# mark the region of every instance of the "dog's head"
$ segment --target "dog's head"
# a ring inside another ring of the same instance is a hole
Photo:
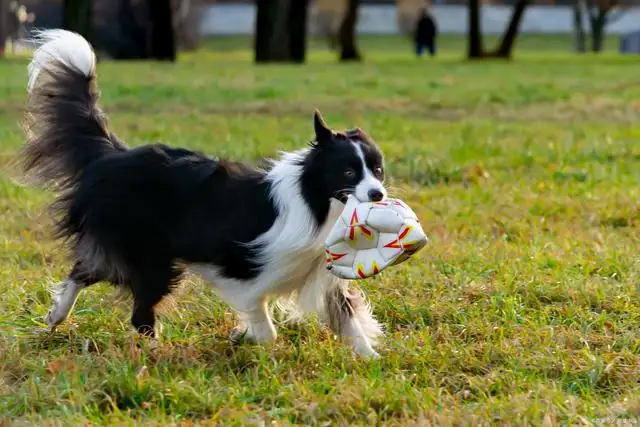
[[[328,127],[319,111],[315,111],[314,122],[315,138],[311,143],[312,148],[305,167],[311,184],[318,193],[329,198],[334,198],[345,204],[348,195],[352,194],[362,202],[381,200],[387,196],[387,192],[383,184],[384,180],[384,161],[382,153],[374,141],[362,130],[358,128],[342,132],[333,131]]]

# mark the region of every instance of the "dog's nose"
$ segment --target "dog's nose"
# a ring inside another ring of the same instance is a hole
[[[382,192],[376,189],[373,189],[368,191],[368,196],[371,201],[375,202],[380,201],[382,200],[384,196]]]

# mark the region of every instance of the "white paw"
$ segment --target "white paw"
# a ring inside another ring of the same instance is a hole
[[[367,349],[354,349],[354,353],[359,356],[366,358],[374,359],[378,359],[381,358],[380,354],[371,348]]]
[[[147,347],[151,353],[155,353],[158,351],[159,345],[157,338],[153,337],[149,337],[147,344]]]
[[[68,313],[59,309],[59,306],[56,302],[49,310],[45,316],[44,320],[50,328],[52,330],[66,319]]]
[[[241,325],[236,326],[231,332],[229,337],[233,344],[237,344],[244,342],[249,342],[255,344],[264,344],[276,340],[276,334],[273,328],[269,325],[260,325],[256,324],[256,325],[247,326]]]
[[[237,326],[232,329],[232,330],[229,335],[229,338],[232,343],[232,344],[237,345],[246,340],[251,339],[248,335],[248,328],[243,326]]]
[[[73,307],[80,291],[83,288],[71,280],[67,280],[56,285],[52,291],[52,305],[45,317],[45,322],[53,329],[67,318]]]
[[[369,358],[380,358],[380,355],[375,351],[373,347],[368,340],[363,336],[355,336],[357,337],[352,337],[347,340],[353,350],[357,355]]]

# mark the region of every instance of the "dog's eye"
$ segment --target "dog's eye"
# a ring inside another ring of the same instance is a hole
[[[379,179],[381,179],[383,175],[383,169],[380,167],[376,167],[374,170],[374,175]]]
[[[355,176],[355,171],[353,169],[349,168],[347,168],[344,172],[345,177],[350,178],[356,177]]]

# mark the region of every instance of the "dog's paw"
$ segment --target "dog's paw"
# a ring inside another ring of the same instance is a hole
[[[156,359],[158,355],[160,350],[158,340],[156,337],[146,336],[141,336],[136,342],[136,348],[137,354],[144,354],[152,359]]]
[[[159,344],[157,338],[153,337],[155,338],[149,338],[147,344],[147,348],[149,352],[153,355],[157,355],[157,354],[159,350]]]
[[[43,337],[52,335],[55,331],[55,326],[51,327],[38,327],[33,330],[34,334],[38,335],[39,336],[43,336]]]
[[[249,329],[245,326],[235,326],[229,334],[229,338],[232,344],[237,345],[241,344],[242,342],[250,340],[250,336],[248,335]]]
[[[379,359],[381,358],[380,354],[373,349],[370,345],[365,345],[367,346],[354,346],[352,347],[355,354],[363,358],[370,359]]]
[[[58,305],[53,305],[48,311],[44,318],[44,321],[49,327],[52,333],[57,326],[61,324],[67,317],[67,313],[60,313]]]

